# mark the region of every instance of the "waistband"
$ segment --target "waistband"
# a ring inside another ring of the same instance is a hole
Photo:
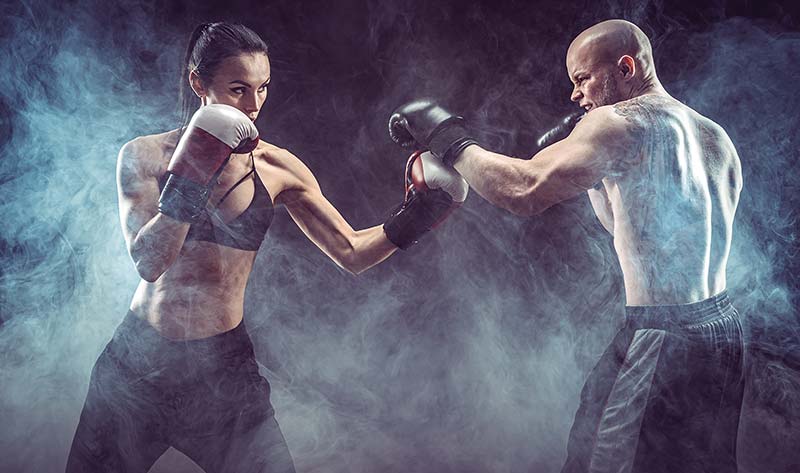
[[[113,337],[116,341],[144,348],[155,348],[168,351],[186,351],[206,353],[216,353],[221,354],[252,350],[252,344],[243,319],[234,329],[213,336],[199,339],[181,340],[175,340],[164,337],[144,319],[129,310],[123,320],[117,328]]]
[[[726,289],[716,295],[700,301],[686,304],[641,306],[625,306],[626,324],[638,328],[662,328],[666,329],[680,327],[685,328],[709,322],[731,313],[734,309],[727,294]]]

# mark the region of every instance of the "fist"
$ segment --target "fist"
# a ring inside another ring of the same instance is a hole
[[[402,250],[414,244],[426,233],[437,226],[465,201],[469,188],[467,183],[452,167],[443,165],[432,153],[418,151],[411,155],[406,164],[405,179],[405,197],[403,202],[385,222],[384,231],[388,239]]]
[[[464,124],[463,118],[454,115],[431,100],[418,100],[404,105],[396,109],[389,119],[389,134],[392,140],[403,147],[429,150],[446,165],[452,165],[464,149],[471,144],[478,144],[475,140],[470,137]]]

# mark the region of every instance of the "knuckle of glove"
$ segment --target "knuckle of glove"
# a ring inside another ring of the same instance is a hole
[[[459,173],[452,168],[441,163],[442,162],[428,151],[420,156],[425,182],[429,189],[440,189],[446,192],[456,202],[462,202],[466,199],[469,189],[469,185]]]
[[[212,135],[232,149],[237,148],[244,140],[257,138],[258,134],[258,130],[250,119],[244,113],[232,106],[221,104],[210,104],[200,108],[192,117],[191,124],[202,129]]]
[[[402,147],[407,148],[414,146],[416,141],[411,133],[408,129],[408,122],[406,118],[398,113],[394,113],[390,118],[388,127],[390,138],[396,143]]]

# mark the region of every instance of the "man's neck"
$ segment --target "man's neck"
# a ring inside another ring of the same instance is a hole
[[[647,80],[643,81],[637,85],[631,87],[627,98],[630,99],[641,96],[655,94],[668,96],[668,94],[659,81],[656,79],[654,80]]]

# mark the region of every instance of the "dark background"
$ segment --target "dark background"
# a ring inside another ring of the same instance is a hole
[[[93,363],[124,314],[137,281],[119,229],[115,181],[115,157],[122,144],[136,136],[176,128],[179,65],[191,28],[200,21],[239,21],[259,32],[271,47],[272,76],[269,97],[257,123],[264,139],[291,150],[311,168],[329,198],[355,229],[380,224],[400,198],[405,153],[389,141],[385,124],[392,109],[410,97],[433,96],[465,115],[486,147],[524,158],[532,152],[537,135],[574,107],[563,60],[573,36],[602,19],[623,18],[636,22],[652,39],[659,75],[668,92],[726,128],[743,159],[744,184],[728,271],[729,290],[751,333],[746,402],[739,436],[741,472],[800,472],[800,362],[798,338],[798,85],[800,81],[800,17],[792,2],[557,2],[364,2],[276,2],[231,0],[213,5],[188,2],[3,2],[0,47],[0,258],[0,470],[18,472],[58,471],[63,468]],[[558,205],[536,218],[522,219],[495,208],[473,193],[459,212],[418,245],[357,277],[340,270],[307,240],[281,209],[259,254],[246,294],[246,321],[271,387],[278,417],[299,471],[536,472],[559,469],[582,382],[622,319],[624,301],[621,275],[610,239],[595,218],[584,195]],[[188,459],[171,449],[151,471],[198,471]]]

